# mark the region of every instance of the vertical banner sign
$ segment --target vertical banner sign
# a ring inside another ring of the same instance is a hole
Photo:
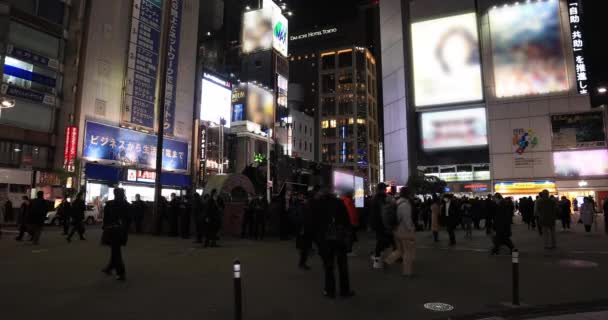
[[[69,172],[75,172],[75,161],[77,152],[78,134],[78,127],[74,126],[67,126],[65,132],[64,158],[63,168]]]
[[[568,10],[573,52],[575,61],[575,67],[577,83],[577,89],[579,94],[588,94],[588,79],[584,54],[584,46],[582,24],[582,12],[579,0],[568,0]]]
[[[159,59],[161,16],[161,0],[133,0],[127,67],[124,100],[122,114],[122,121],[150,131],[154,131],[155,102],[156,92],[156,82]]]
[[[199,138],[199,142],[200,146],[199,147],[200,152],[199,157],[199,181],[201,184],[204,183],[206,169],[207,149],[207,126],[204,122],[200,124]]]
[[[173,135],[174,131],[176,100],[176,89],[178,70],[178,64],[182,13],[182,0],[171,0],[167,55],[167,70],[165,94],[164,134],[169,135]]]

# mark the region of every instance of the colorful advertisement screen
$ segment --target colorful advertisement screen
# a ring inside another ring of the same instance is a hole
[[[249,11],[244,13],[243,20],[242,43],[242,49],[243,53],[249,53],[262,50],[271,50],[273,43],[272,16],[272,10],[264,9]]]
[[[472,13],[420,22],[412,24],[412,40],[414,73],[415,103],[418,107],[434,105],[478,101],[483,100],[481,69],[476,14]]]
[[[467,109],[421,113],[422,146],[424,150],[429,150],[458,148],[477,147],[488,145],[486,118],[486,112],[484,108]]]
[[[552,142],[554,149],[566,149],[589,148],[606,147],[606,139],[604,125],[604,114],[601,112],[592,112],[572,114],[552,115],[551,120],[553,137]]]
[[[494,72],[495,92],[497,97],[506,97],[543,94],[568,90],[568,83],[559,10],[559,1],[537,1],[497,7],[490,11],[490,24]]]
[[[582,177],[603,176],[608,175],[608,150],[603,149],[601,150],[590,150],[574,151],[556,152],[553,154],[554,166],[556,175],[562,177]]]
[[[200,120],[211,122],[218,125],[222,119],[226,122],[225,126],[229,128],[231,120],[231,88],[230,83],[208,74],[204,74],[202,82],[200,114]]]
[[[364,178],[355,176],[354,179],[354,199],[355,207],[358,208],[364,208],[365,192]]]
[[[249,84],[247,92],[247,104],[246,108],[247,114],[247,120],[248,120],[257,124],[269,126],[274,123],[274,95],[269,91],[255,85]]]

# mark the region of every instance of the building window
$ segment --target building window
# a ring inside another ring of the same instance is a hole
[[[304,134],[307,134],[307,127],[305,124],[304,129]]]
[[[19,23],[12,21],[10,22],[9,41],[19,47],[34,51],[45,56],[45,57],[58,59],[61,40],[58,38]]]
[[[330,127],[332,128],[336,128],[337,123],[335,119],[331,119],[333,120],[330,120]]]
[[[322,116],[335,115],[335,98],[331,97],[327,97],[329,98],[323,98],[323,99],[321,107],[322,113],[321,111]]]
[[[59,82],[57,79],[58,75],[56,72],[43,68],[37,66],[24,61],[7,56],[5,59],[5,63],[3,79],[4,82],[10,84],[26,89],[34,89],[34,90],[46,93],[55,94],[56,91],[61,89],[56,87]]]
[[[322,93],[329,94],[331,94],[335,93],[336,84],[335,83],[335,75],[333,74],[326,74],[322,75]]]
[[[322,69],[326,70],[327,69],[334,69],[335,67],[335,57],[334,53],[325,53],[327,54],[322,54]]]
[[[352,65],[352,51],[353,50],[349,49],[348,50],[344,50],[339,52],[338,58],[339,62],[339,68],[344,68],[353,66]]]
[[[324,120],[320,123],[322,124],[322,128],[325,129],[329,127],[329,123],[328,120]]]

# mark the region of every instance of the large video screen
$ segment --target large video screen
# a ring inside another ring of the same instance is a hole
[[[552,142],[554,149],[598,148],[597,147],[606,147],[606,138],[604,126],[604,114],[601,112],[593,112],[570,114],[552,115],[551,120],[553,137]]]
[[[272,48],[273,42],[272,9],[258,9],[260,10],[249,11],[244,13],[243,20],[242,43],[242,49],[243,53],[249,53],[261,50],[268,50]]]
[[[222,118],[226,121],[225,127],[230,127],[231,117],[231,90],[230,83],[223,81],[216,77],[205,74],[202,80],[200,116],[200,120],[212,122],[219,125]]]
[[[562,38],[559,10],[559,1],[536,1],[495,8],[490,11],[490,23],[496,97],[506,97],[543,94],[568,90],[568,83]]]
[[[247,120],[248,120],[257,124],[269,126],[274,123],[275,106],[274,101],[274,95],[269,91],[255,85],[249,84],[248,86],[246,104]]]
[[[477,22],[475,13],[454,16],[421,22],[412,24],[412,40],[414,71],[415,103],[418,107],[433,105],[478,101],[483,99],[481,69],[478,38]]]
[[[484,108],[473,108],[467,109],[421,113],[422,143],[423,149],[429,150],[476,147],[484,146],[488,144],[486,118],[486,113]]]
[[[356,208],[364,208],[365,193],[365,189],[364,178],[362,177],[355,176],[354,179],[354,203]]]
[[[573,151],[555,152],[553,155],[555,170],[556,175],[562,177],[577,177],[600,176],[608,175],[608,150],[603,149],[599,150],[589,150]]]

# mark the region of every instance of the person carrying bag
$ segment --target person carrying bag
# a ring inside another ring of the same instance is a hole
[[[128,237],[129,215],[130,204],[126,200],[124,190],[120,188],[115,188],[114,193],[115,199],[107,202],[104,211],[102,240],[102,244],[111,248],[111,252],[109,264],[101,271],[108,275],[112,275],[112,271],[116,271],[118,281],[126,281],[126,276],[125,267],[122,256],[121,248],[127,244]]]

